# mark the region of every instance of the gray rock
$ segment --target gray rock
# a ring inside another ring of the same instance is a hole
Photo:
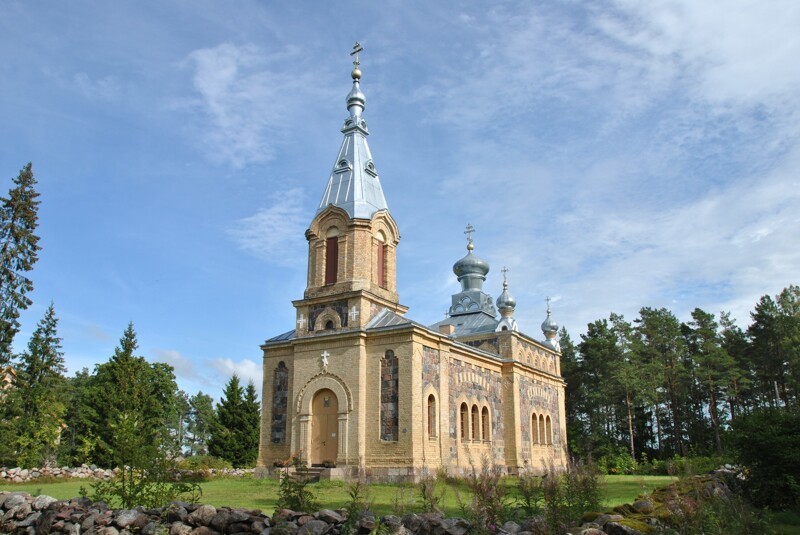
[[[604,526],[607,522],[615,522],[623,519],[624,517],[622,515],[614,514],[601,514],[592,521],[600,526]]]
[[[117,512],[114,517],[114,522],[116,526],[123,529],[127,528],[135,523],[137,518],[142,514],[135,510],[128,510],[124,509]]]
[[[86,531],[93,527],[94,527],[96,519],[101,515],[98,513],[90,513],[81,522],[80,526],[83,531]]]
[[[80,535],[81,531],[80,527],[78,524],[74,523],[65,523],[64,527],[63,532],[69,535]]]
[[[179,521],[176,521],[171,524],[169,532],[169,535],[188,535],[192,532],[192,527],[185,524]]]
[[[23,520],[17,522],[17,527],[27,527],[32,525],[38,521],[42,514],[41,512],[36,512],[31,514]]]
[[[442,524],[445,531],[448,535],[463,535],[470,530],[471,524],[466,520],[462,518],[451,518],[443,521]],[[517,525],[517,530],[520,528]]]
[[[503,524],[502,529],[506,532],[513,535],[518,533],[520,530],[520,525],[512,521],[508,521]]]
[[[18,507],[14,516],[18,520],[22,520],[26,518],[32,511],[31,504],[26,501]]]
[[[182,522],[186,520],[189,514],[186,508],[181,505],[176,503],[172,503],[165,508],[162,514],[163,520],[169,523],[178,522]]]
[[[649,514],[653,512],[654,508],[652,501],[645,499],[641,500],[638,500],[633,503],[632,506],[634,510],[641,514]]]
[[[7,511],[14,507],[17,507],[27,502],[24,494],[18,493],[12,493],[14,494],[7,495],[5,500],[2,505]]]
[[[606,532],[598,528],[591,527],[589,528],[583,529],[580,531],[580,535],[607,535]]]
[[[208,527],[220,532],[225,532],[227,527],[230,522],[230,511],[220,510],[207,522]]]
[[[607,535],[643,535],[641,532],[631,527],[625,526],[616,522],[609,522],[604,525],[604,528],[603,528]]]
[[[156,535],[159,531],[159,524],[154,521],[150,521],[142,528],[141,533],[143,535]]]
[[[344,517],[332,510],[328,509],[323,509],[318,512],[317,517],[318,519],[331,524],[338,524],[344,522]]]
[[[324,521],[315,519],[311,519],[311,520],[302,525],[298,530],[297,535],[323,535],[331,529],[331,525]]]
[[[57,501],[55,498],[45,495],[38,495],[34,500],[32,505],[34,510],[39,511],[47,508],[51,504]]]
[[[282,521],[273,526],[271,531],[272,535],[292,535],[296,534],[298,530],[298,525],[294,522],[288,521]]]
[[[259,533],[263,528],[256,530],[252,528],[250,522],[233,522],[228,525],[226,529],[226,533],[230,534],[245,533]]]
[[[192,530],[191,535],[219,535],[220,532],[216,531],[212,529],[207,526],[200,526]]]
[[[269,527],[267,527],[261,531],[259,535],[271,535],[271,528]]]
[[[97,535],[118,535],[121,533],[115,527],[111,526],[106,526],[96,531]]]
[[[211,520],[217,513],[215,506],[205,504],[199,507],[187,517],[188,523],[194,526],[207,526]]]

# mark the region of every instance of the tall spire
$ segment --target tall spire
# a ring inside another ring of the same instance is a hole
[[[518,331],[518,324],[513,316],[515,309],[516,301],[508,290],[508,282],[507,278],[508,268],[504,267],[501,271],[503,272],[503,290],[496,303],[501,315],[501,319],[495,330],[498,331],[506,331],[504,330]]]
[[[357,41],[350,55],[354,57],[352,74],[353,86],[346,99],[347,108],[350,114],[341,130],[344,138],[317,211],[318,214],[330,204],[344,209],[352,219],[370,219],[378,210],[388,210],[388,208],[366,138],[369,134],[367,124],[362,115],[365,108],[366,98],[360,87],[360,82],[362,75],[358,53],[363,52],[363,47]]]
[[[560,351],[560,346],[559,342],[556,338],[559,326],[557,322],[551,318],[551,314],[550,303],[551,299],[548,295],[545,300],[547,304],[546,312],[547,316],[541,326],[545,339],[544,343],[557,351]]]

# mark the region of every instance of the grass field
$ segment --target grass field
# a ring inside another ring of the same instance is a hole
[[[272,513],[276,506],[278,483],[273,479],[227,479],[221,478],[202,483],[203,495],[200,501],[217,506],[240,507],[250,509],[259,509],[268,514]],[[639,494],[670,483],[674,479],[668,476],[606,476],[603,487],[604,505],[608,507],[630,502]],[[417,493],[415,485],[398,485],[370,484],[369,489],[369,500],[372,504],[372,510],[379,515],[418,510]],[[77,481],[41,482],[17,484],[0,484],[0,490],[27,492],[33,494],[44,494],[60,499],[68,499],[79,495],[81,486],[89,486],[90,480]],[[342,482],[325,481],[310,486],[322,507],[333,509],[344,507],[348,503],[347,485]],[[439,490],[444,490],[444,510],[446,514],[456,516],[461,514],[459,498],[463,501],[468,501],[470,496],[467,490],[459,484],[449,484]],[[509,495],[514,496],[514,479],[508,481]]]

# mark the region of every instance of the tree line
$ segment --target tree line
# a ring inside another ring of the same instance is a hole
[[[7,196],[0,198],[0,379],[0,466],[25,466],[94,464],[106,467],[121,466],[134,448],[153,456],[174,458],[180,455],[213,455],[238,466],[252,465],[256,460],[259,436],[259,403],[253,382],[243,387],[235,374],[230,379],[216,408],[211,397],[201,392],[191,396],[178,389],[173,367],[163,363],[151,362],[136,354],[138,343],[133,324],[129,324],[108,361],[67,377],[55,307],[52,301],[37,325],[24,351],[15,354],[12,344],[20,328],[19,314],[33,303],[28,295],[33,289],[33,281],[29,276],[41,250],[37,234],[39,198],[30,162],[14,180]]]
[[[562,373],[567,384],[566,401],[568,445],[573,454],[597,459],[626,453],[636,459],[667,459],[677,455],[722,455],[727,452],[729,430],[739,417],[764,409],[797,411],[800,406],[800,287],[791,285],[775,296],[763,295],[755,305],[749,326],[742,330],[726,311],[716,315],[696,307],[691,313],[691,320],[682,323],[669,309],[644,307],[632,322],[617,314],[590,323],[578,343],[573,342],[566,330],[561,329]]]

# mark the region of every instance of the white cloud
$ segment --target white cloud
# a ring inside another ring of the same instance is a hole
[[[262,369],[261,365],[249,359],[245,359],[235,362],[229,358],[219,358],[211,361],[210,365],[214,369],[227,381],[234,373],[238,376],[242,385],[246,386],[249,381],[253,382],[259,394],[261,393]]]
[[[273,159],[295,129],[291,127],[302,113],[303,103],[307,104],[310,96],[321,90],[314,82],[314,73],[299,67],[290,75],[286,74],[287,65],[278,66],[290,58],[298,58],[298,49],[290,47],[272,55],[253,45],[238,46],[230,43],[224,43],[215,47],[198,49],[188,54],[187,61],[194,69],[193,85],[200,98],[191,103],[207,122],[201,121],[196,127],[208,152],[207,156],[214,161],[229,163],[238,169],[252,163],[262,163]]]
[[[97,78],[92,78],[84,72],[80,72],[75,75],[73,79],[74,85],[85,98],[92,100],[114,100],[118,97],[121,90],[120,84],[116,77],[109,75]]]
[[[176,350],[170,349],[154,349],[154,361],[161,362],[168,364],[173,367],[176,377],[190,381],[202,381],[203,377],[197,370],[197,363],[196,363]]]
[[[229,234],[242,249],[272,264],[283,266],[291,266],[300,265],[302,258],[302,237],[309,218],[304,202],[305,195],[301,188],[294,188],[273,195],[271,205],[261,209],[253,215],[236,221],[228,231]]]

